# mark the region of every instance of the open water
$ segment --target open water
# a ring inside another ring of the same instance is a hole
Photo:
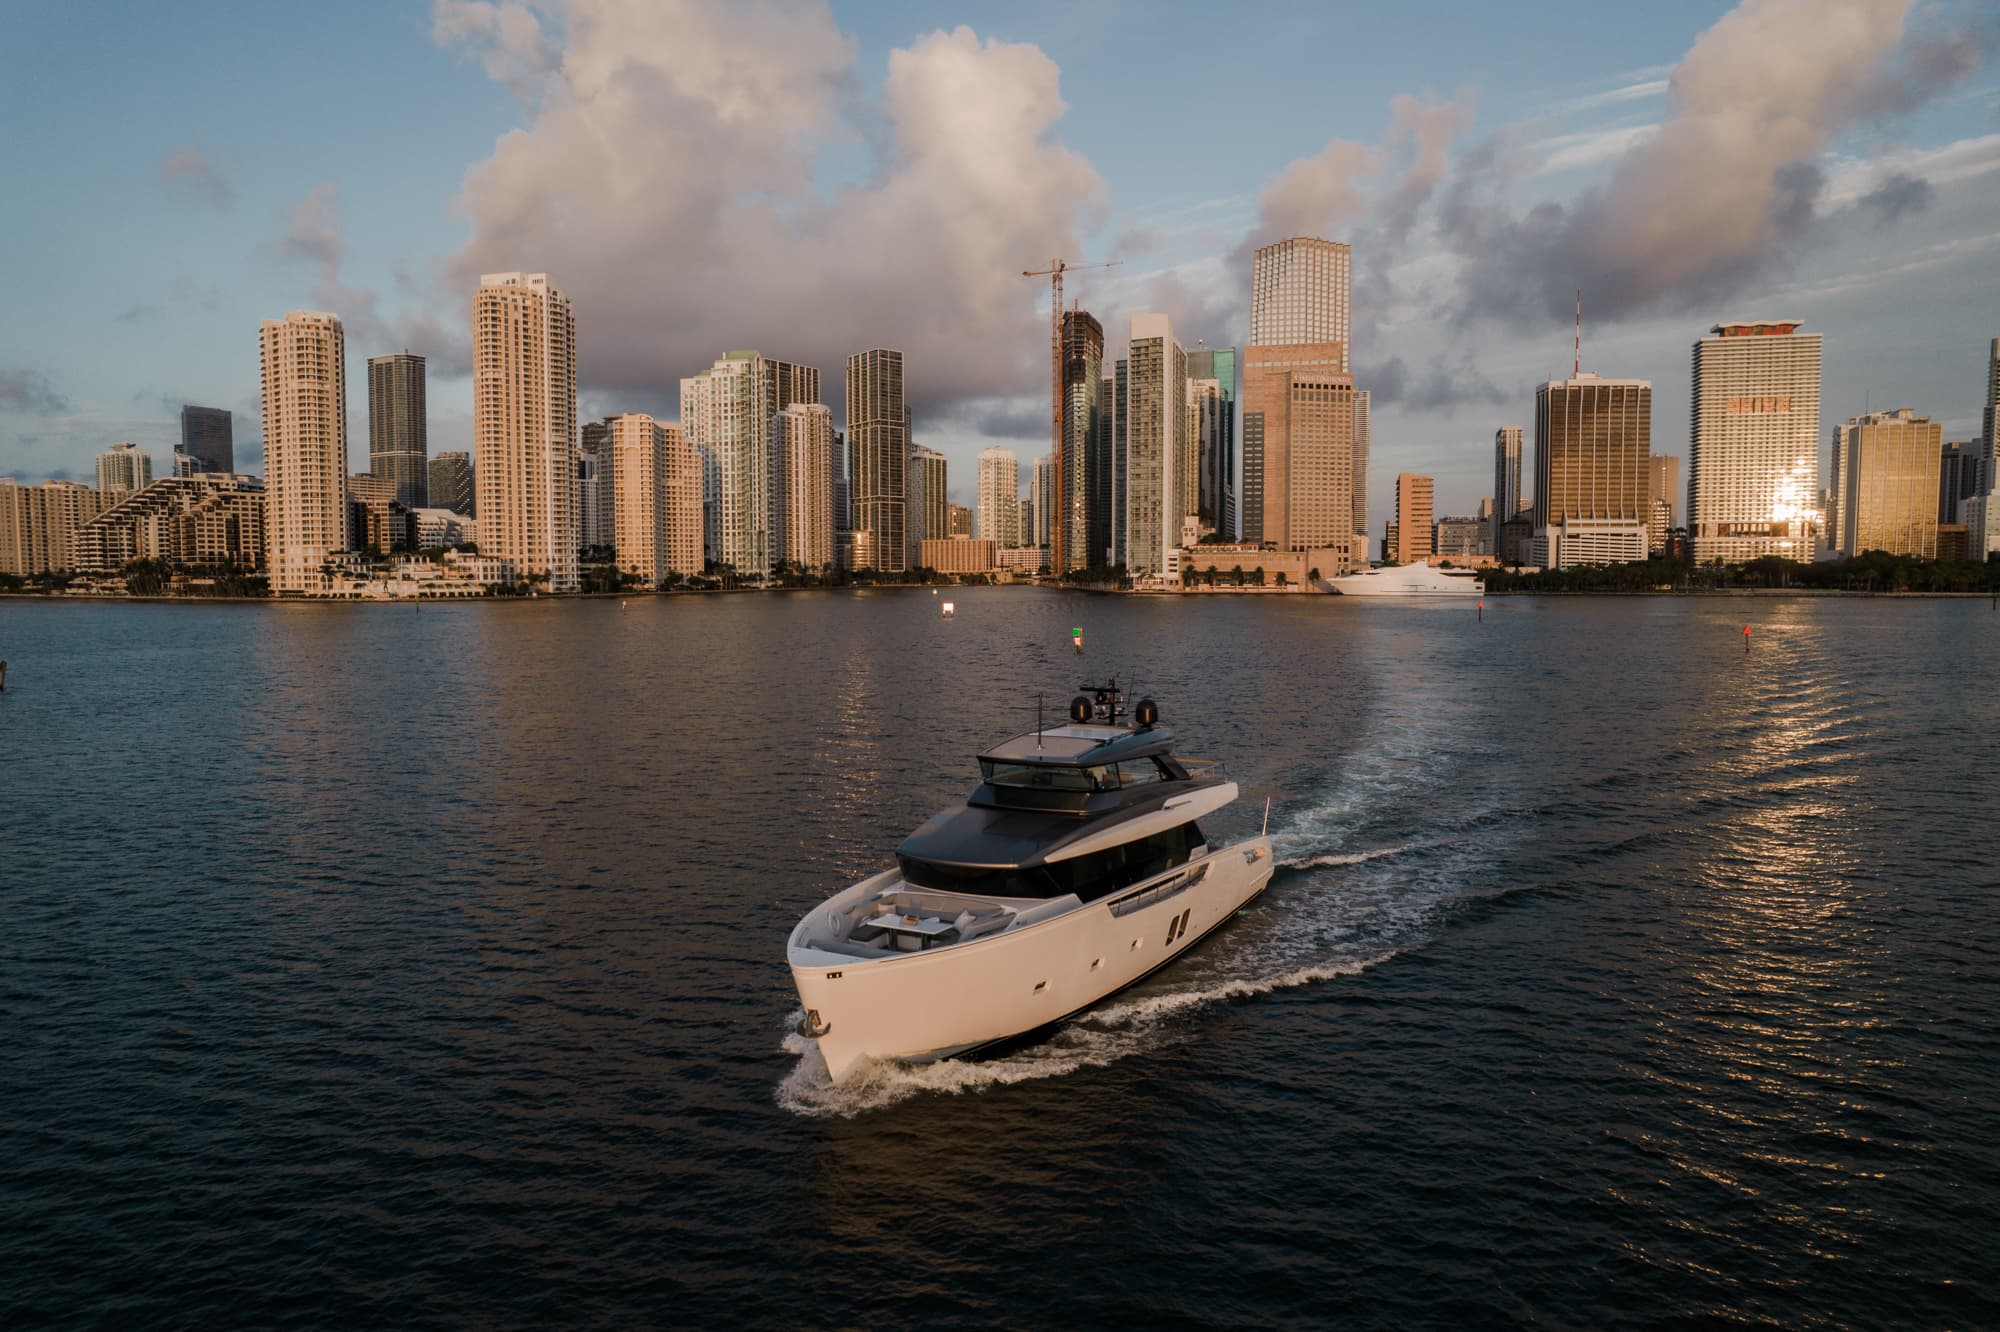
[[[1994,1326],[2000,1317],[2000,618],[1984,601],[1632,599],[1409,606],[1318,598],[1120,598],[967,588],[951,621],[920,591],[405,607],[0,604],[0,1231],[0,1326],[841,1326]],[[1266,897],[1186,961],[1036,1045],[988,1062],[889,1070],[833,1092],[799,1051],[782,943],[798,916],[837,886],[882,866],[904,832],[969,789],[972,754],[1106,672],[1157,698],[1187,753],[1227,759],[1245,797],[1214,833],[1253,829],[1268,797],[1282,864]]]

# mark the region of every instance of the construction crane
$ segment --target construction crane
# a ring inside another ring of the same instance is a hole
[[[1062,320],[1063,276],[1068,272],[1117,266],[1121,261],[1073,264],[1056,257],[1050,267],[1040,270],[1024,270],[1022,275],[1029,277],[1049,276],[1051,280],[1052,449],[1051,456],[1055,492],[1049,525],[1051,542],[1050,565],[1052,574],[1059,579],[1066,570],[1065,530],[1068,518],[1067,469],[1062,446]]]

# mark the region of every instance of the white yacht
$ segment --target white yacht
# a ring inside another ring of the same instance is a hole
[[[963,805],[937,814],[900,845],[897,866],[852,885],[806,914],[789,936],[787,959],[805,1011],[797,1030],[816,1042],[832,1081],[840,1082],[865,1058],[923,1062],[959,1055],[1059,1022],[1164,966],[1224,924],[1268,885],[1273,865],[1270,839],[1264,834],[1227,846],[1212,846],[1196,821],[1236,800],[1238,789],[1218,763],[1173,757],[1173,739],[1150,699],[1140,701],[1128,726],[1114,680],[1072,700],[1069,724],[1017,736],[979,756],[981,782]]]
[[[1425,564],[1403,565],[1365,569],[1329,580],[1328,585],[1334,592],[1351,596],[1398,596],[1415,597],[1484,595],[1483,581],[1471,571],[1444,570]]]

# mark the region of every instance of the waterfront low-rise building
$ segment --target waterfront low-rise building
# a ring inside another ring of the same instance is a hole
[[[953,537],[940,539],[927,538],[921,544],[921,559],[923,565],[939,573],[955,575],[992,573],[996,570],[999,550],[996,542],[988,538]]]
[[[0,478],[0,574],[27,576],[75,570],[74,539],[79,527],[125,497],[122,492],[105,493],[75,481],[49,481],[33,486],[23,486],[8,478]]]
[[[88,573],[113,574],[134,560],[156,560],[185,566],[233,565],[248,569],[264,566],[267,548],[267,497],[258,478],[206,472],[195,477],[158,479],[139,492],[111,496],[116,502],[77,527],[74,537],[74,569]]]

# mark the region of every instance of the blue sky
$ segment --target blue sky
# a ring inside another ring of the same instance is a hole
[[[1469,510],[1489,488],[1492,428],[1531,419],[1533,383],[1568,366],[1568,292],[1586,285],[1586,367],[1656,381],[1655,451],[1685,452],[1688,344],[1720,317],[1802,316],[1828,339],[1823,433],[1862,405],[1916,405],[1967,438],[1978,419],[1985,341],[2000,330],[2000,112],[1989,6],[1967,3],[1541,4],[1531,18],[1503,6],[731,5],[576,0],[533,7],[445,4],[0,6],[0,164],[13,187],[0,226],[17,261],[0,336],[0,474],[86,474],[100,449],[126,438],[166,454],[181,401],[234,407],[241,441],[256,438],[257,322],[295,308],[333,308],[349,324],[350,466],[365,466],[364,357],[408,345],[433,357],[433,451],[468,444],[470,392],[461,373],[468,277],[485,268],[548,270],[577,300],[585,411],[677,411],[677,380],[733,346],[814,360],[833,385],[844,350],[905,347],[920,440],[946,449],[963,492],[974,452],[992,442],[1039,453],[1046,295],[1016,273],[1054,253],[1124,262],[1073,287],[1119,340],[1131,312],[1165,308],[1184,342],[1238,343],[1247,326],[1247,247],[1298,228],[1356,243],[1358,371],[1378,392],[1371,510],[1379,528],[1398,469],[1435,473],[1444,509]],[[1687,122],[1736,114],[1698,91],[1703,79],[1760,86],[1764,117],[1741,159],[1686,151]],[[1791,223],[1724,245],[1690,222],[1677,248],[1673,212],[1711,219],[1792,202]],[[1662,220],[1641,267],[1684,266],[1685,278],[1648,287],[1622,246]],[[1568,220],[1551,243],[1537,220],[1539,205]],[[1813,71],[1831,64],[1857,92],[1830,87]],[[1764,126],[1796,105],[1807,124]]]

